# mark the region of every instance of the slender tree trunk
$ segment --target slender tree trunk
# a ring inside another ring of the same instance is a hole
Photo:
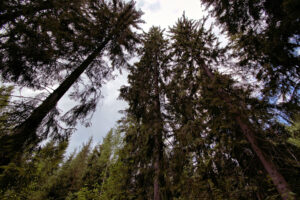
[[[162,133],[163,129],[161,114],[160,101],[159,80],[159,64],[155,61],[156,65],[154,67],[154,90],[155,95],[154,104],[154,122],[153,126],[154,132],[154,179],[153,183],[154,189],[154,200],[160,200],[161,189],[161,185],[162,175],[161,176],[162,169],[163,149]],[[157,62],[158,58],[156,58]]]
[[[228,107],[232,110],[236,112],[236,116],[235,119],[242,131],[247,140],[250,144],[252,149],[255,153],[266,171],[271,178],[278,192],[283,200],[287,200],[296,199],[290,195],[292,192],[287,182],[278,170],[274,163],[265,155],[263,151],[259,146],[256,139],[253,129],[248,121],[247,117],[238,110],[236,108],[230,97],[226,94],[222,88],[218,88],[218,94],[226,103]],[[200,64],[201,67],[205,73],[212,81],[215,77],[213,73],[205,64]]]
[[[245,136],[250,144],[253,150],[256,154],[267,172],[271,178],[279,193],[284,200],[293,199],[293,198],[290,193],[292,193],[292,192],[288,184],[284,178],[277,169],[273,162],[265,155],[261,148],[259,148],[255,135],[250,126],[246,123],[245,122],[245,118],[243,119],[239,116],[237,116],[236,119]]]
[[[161,169],[160,165],[161,165],[160,147],[159,135],[155,135],[154,142],[155,142],[154,153],[154,180],[153,184],[154,188],[154,200],[160,200],[160,179]]]
[[[259,192],[256,192],[256,196],[258,200],[262,200],[262,198]]]
[[[44,100],[42,104],[35,109],[32,113],[24,122],[14,129],[12,135],[7,135],[1,138],[1,145],[0,149],[3,154],[2,158],[0,160],[0,165],[5,165],[16,156],[11,153],[20,153],[24,150],[26,146],[32,142],[36,142],[37,138],[36,131],[42,121],[51,110],[55,108],[55,107],[58,102],[62,97],[76,81],[80,76],[87,68],[90,64],[99,54],[104,48],[109,41],[109,37],[103,41],[100,46],[84,60],[81,65],[74,70],[60,85],[57,89]]]

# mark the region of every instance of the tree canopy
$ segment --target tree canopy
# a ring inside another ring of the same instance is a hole
[[[146,31],[140,29],[142,11],[137,9],[134,1],[110,0],[85,0],[67,1],[57,0],[27,1],[7,0],[0,3],[0,63],[1,81],[6,84],[0,87],[0,199],[63,199],[67,200],[152,199],[157,200],[220,199],[241,200],[245,199],[262,200],[272,199],[295,200],[300,196],[300,192],[299,77],[299,3],[295,0],[264,1],[248,0],[244,1],[212,0],[201,0],[211,15],[193,21],[183,14],[174,25],[165,30],[155,26]],[[128,73],[128,84],[120,88],[120,98],[128,103],[122,117],[101,142],[96,144],[90,139],[76,151],[66,153],[71,133],[78,121],[88,126],[101,96],[101,87],[115,69],[126,69]],[[29,88],[34,91],[47,90],[55,85],[55,89],[48,94],[29,97],[15,95],[14,90]],[[70,98],[77,103],[62,116],[56,104],[68,93]],[[217,25],[228,39],[226,44],[220,44],[219,36],[213,33]],[[211,17],[218,24],[209,24]],[[134,62],[129,60],[134,57]]]

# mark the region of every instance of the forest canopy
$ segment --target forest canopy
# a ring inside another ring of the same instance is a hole
[[[37,1],[5,0],[0,3],[0,77],[0,199],[98,200],[119,199],[188,200],[192,199],[265,200],[276,199],[295,200],[300,197],[300,79],[299,75],[300,3],[296,0],[231,1],[225,0],[199,0],[207,14],[200,19],[191,19],[185,13],[166,29],[155,25],[146,30],[141,29],[143,12],[134,1],[112,0],[47,0]],[[112,79],[116,70],[126,71],[128,83],[119,89],[119,98],[129,105],[122,111],[122,117],[96,146],[91,138],[73,153],[65,153],[78,122],[88,127],[101,98],[103,85]],[[74,105],[66,112],[57,107],[62,98],[70,98]],[[35,96],[16,95],[17,91],[29,90],[39,94]],[[219,40],[225,37],[226,42]]]

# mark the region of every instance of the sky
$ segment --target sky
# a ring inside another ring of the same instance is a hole
[[[80,147],[84,143],[88,141],[90,137],[93,137],[93,144],[96,144],[102,141],[102,140],[110,129],[115,127],[117,121],[123,116],[118,111],[126,109],[127,103],[121,100],[118,100],[120,86],[127,84],[127,74],[124,70],[121,76],[120,74],[113,80],[108,82],[103,86],[102,91],[104,98],[100,100],[92,120],[92,125],[87,128],[80,125],[77,127],[77,131],[73,133],[67,152],[71,152]],[[145,32],[152,26],[159,26],[163,29],[168,29],[168,27],[173,26],[179,17],[180,18],[185,12],[185,15],[190,19],[201,19],[205,14],[199,0],[136,0],[136,6],[144,12],[142,19],[146,22],[140,26]],[[59,102],[59,107],[69,107],[69,103],[66,99]]]

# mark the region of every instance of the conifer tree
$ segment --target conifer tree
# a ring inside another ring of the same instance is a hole
[[[162,189],[164,186],[164,178],[163,173],[164,169],[163,165],[164,161],[164,124],[163,111],[164,95],[163,91],[164,83],[163,73],[167,70],[169,60],[167,54],[166,55],[168,45],[167,40],[164,40],[162,31],[156,27],[152,27],[149,32],[144,34],[143,39],[143,45],[139,51],[141,56],[141,60],[133,66],[130,70],[129,80],[130,86],[121,88],[121,97],[128,101],[130,105],[128,111],[140,124],[141,130],[145,135],[141,137],[147,137],[150,158],[154,172],[153,186],[154,200],[160,200],[163,194]]]
[[[93,24],[85,14],[88,11],[82,9],[94,1],[85,1],[81,0],[71,1],[55,1],[51,0],[41,1],[20,1],[6,0],[1,3],[0,15],[1,21],[1,39],[0,44],[1,48],[0,55],[0,71],[4,81],[9,81],[23,86],[40,89],[62,78],[60,74],[62,70],[67,70],[70,66],[60,64],[59,60],[70,61],[69,57],[73,59],[88,50],[93,38],[86,38],[86,36],[93,36],[89,33]]]
[[[107,199],[111,199],[107,196],[115,196],[119,192],[115,186],[116,185],[110,185],[112,180],[111,176],[118,176],[118,174],[110,174],[113,168],[117,161],[117,153],[120,147],[121,140],[121,136],[119,131],[111,129],[107,134],[103,140],[102,144],[95,146],[92,152],[87,154],[85,158],[85,162],[80,165],[76,164],[77,170],[83,173],[81,177],[77,177],[73,180],[74,184],[76,182],[80,183],[77,188],[77,189],[72,191],[68,188],[63,188],[62,191],[66,190],[69,192],[66,199],[84,199],[91,200],[100,199],[98,200]],[[71,158],[70,162],[66,163],[66,166],[75,165],[73,164],[79,155],[79,153],[75,158]],[[68,167],[65,173],[72,173],[73,168]],[[61,194],[57,194],[56,198],[60,198]],[[53,188],[53,192],[57,191],[56,187]],[[117,181],[123,181],[118,179]],[[80,160],[83,161],[83,159]]]
[[[232,200],[265,199],[296,199],[300,195],[299,166],[300,147],[299,142],[299,85],[298,66],[299,54],[295,51],[299,46],[299,24],[297,8],[298,3],[294,0],[235,1],[203,0],[211,8],[211,12],[230,34],[235,53],[229,46],[221,48],[211,29],[205,29],[205,19],[193,22],[184,16],[170,29],[168,41],[160,28],[153,27],[140,38],[133,30],[140,21],[141,13],[134,8],[134,2],[86,0],[67,0],[23,1],[7,0],[0,3],[0,22],[1,26],[0,41],[0,70],[5,81],[37,89],[57,81],[61,82],[60,86],[37,107],[32,102],[22,109],[17,108],[15,113],[23,112],[26,119],[20,124],[16,118],[9,116],[7,111],[11,111],[11,88],[0,87],[0,130],[3,129],[0,136],[0,199],[64,199],[68,200],[151,199],[228,199]],[[53,127],[56,103],[73,86],[75,91],[69,96],[81,102],[62,118],[69,127],[75,126],[78,120],[83,121],[95,109],[103,79],[109,77],[110,67],[106,65],[104,55],[109,56],[113,66],[124,66],[127,61],[127,53],[133,53],[137,49],[139,61],[129,68],[129,85],[121,88],[121,97],[130,104],[116,131],[112,129],[103,140],[102,144],[90,151],[91,140],[81,148],[79,153],[74,152],[63,162],[63,155],[67,146],[67,141],[52,140],[43,147],[35,148],[38,142],[47,137],[41,129]],[[235,69],[240,67],[254,69],[258,80],[265,82],[260,98],[255,98],[252,85],[235,81],[232,76],[220,73],[219,68]],[[285,113],[291,125],[281,124],[275,112]],[[287,96],[281,104],[271,102],[272,97]],[[239,62],[238,66],[231,60],[234,55]],[[7,121],[15,128],[13,133],[7,125]],[[136,48],[138,41],[142,46]],[[84,78],[91,79],[88,84]],[[36,37],[40,38],[30,43]]]
[[[115,129],[112,129],[104,139],[100,149],[100,153],[104,153],[99,157],[99,164],[102,164],[103,168],[101,175],[102,180],[100,188],[100,193],[99,198],[100,200],[117,199],[121,199],[130,198],[125,194],[124,188],[129,187],[126,184],[128,174],[125,166],[122,161],[122,156],[120,152],[123,147],[123,139],[122,134],[119,128]]]
[[[58,172],[53,178],[51,181],[52,185],[49,186],[48,193],[46,194],[46,198],[53,199],[65,199],[68,195],[73,193],[79,191],[80,189],[83,185],[83,178],[86,172],[87,168],[87,161],[90,150],[90,148],[92,140],[91,139],[86,143],[88,144],[84,144],[80,151],[74,158],[71,154],[71,156],[67,162],[65,162]]]
[[[102,144],[95,147],[88,160],[88,167],[86,173],[83,178],[84,183],[85,187],[86,187],[90,190],[96,189],[99,193],[97,194],[100,196],[102,192],[103,185],[105,181],[107,178],[111,160],[113,155],[114,141],[115,137],[113,129],[111,129],[107,134],[103,140]]]
[[[93,21],[92,27],[93,35],[89,35],[89,40],[93,42],[93,45],[88,47],[85,53],[89,53],[78,66],[78,61],[74,63],[68,63],[77,65],[77,68],[62,82],[58,88],[54,91],[32,112],[28,118],[14,129],[11,134],[6,136],[1,139],[1,151],[6,152],[6,157],[1,160],[3,164],[8,163],[14,156],[14,152],[20,152],[28,145],[32,143],[36,144],[39,139],[36,130],[50,111],[54,109],[57,103],[61,98],[86,70],[94,82],[91,88],[77,95],[82,104],[74,108],[68,114],[65,119],[67,123],[73,125],[77,119],[84,119],[91,111],[95,110],[98,98],[97,91],[101,85],[101,79],[107,75],[107,71],[103,65],[98,66],[98,62],[107,49],[114,66],[122,66],[126,61],[125,50],[130,53],[134,51],[136,42],[138,42],[137,35],[133,32],[133,28],[137,28],[140,19],[141,13],[135,9],[133,1],[126,3],[119,1],[108,2],[104,1],[93,2],[93,0],[88,7],[88,13],[93,16],[91,20]],[[95,99],[88,96],[95,94]],[[96,72],[99,76],[95,76]],[[73,95],[76,99],[76,94]],[[96,84],[98,80],[99,84]]]
[[[299,73],[299,37],[300,33],[299,10],[300,5],[298,0],[265,0],[261,1],[255,0],[240,0],[236,1],[220,0],[202,0],[209,10],[212,16],[216,18],[219,23],[229,35],[236,48],[237,59],[239,60],[240,68],[246,72],[252,70],[256,76],[257,80],[264,83],[263,93],[267,99],[271,95],[270,102],[275,99],[282,99],[283,103],[278,107],[281,111],[285,111],[285,114],[290,118],[291,111],[295,111],[299,110]]]
[[[43,147],[30,152],[24,154],[21,162],[17,167],[14,163],[10,163],[10,165],[2,167],[3,171],[1,174],[0,179],[1,190],[0,195],[0,199],[31,199],[36,200],[45,198],[45,193],[48,188],[52,178],[56,173],[59,168],[59,165],[62,163],[64,154],[68,143],[67,141],[60,142],[50,141]]]
[[[211,66],[217,66],[223,63],[222,61],[227,60],[224,56],[224,49],[219,49],[216,45],[215,47],[216,42],[213,35],[209,32],[205,31],[204,24],[200,24],[190,21],[183,17],[171,30],[174,41],[173,46],[174,50],[174,54],[179,61],[184,60],[196,65],[198,70],[194,73],[200,73],[199,80],[201,84],[201,93],[197,93],[204,98],[206,98],[213,94],[210,99],[216,105],[220,103],[224,106],[222,114],[233,119],[246,139],[249,143],[253,151],[271,178],[279,193],[283,199],[287,199],[293,195],[289,185],[273,161],[267,155],[257,140],[259,133],[264,132],[264,126],[266,126],[272,122],[270,118],[263,120],[265,123],[260,124],[256,122],[256,120],[262,120],[255,115],[249,119],[250,115],[246,105],[248,100],[242,88],[241,90],[236,89],[232,86],[233,82],[224,76],[212,71]],[[219,110],[210,110],[213,109],[219,109],[214,106],[212,107],[203,107],[213,114],[217,114]],[[252,104],[248,105],[254,107],[255,106]],[[182,64],[178,63],[179,67]],[[186,74],[183,71],[183,76]]]

